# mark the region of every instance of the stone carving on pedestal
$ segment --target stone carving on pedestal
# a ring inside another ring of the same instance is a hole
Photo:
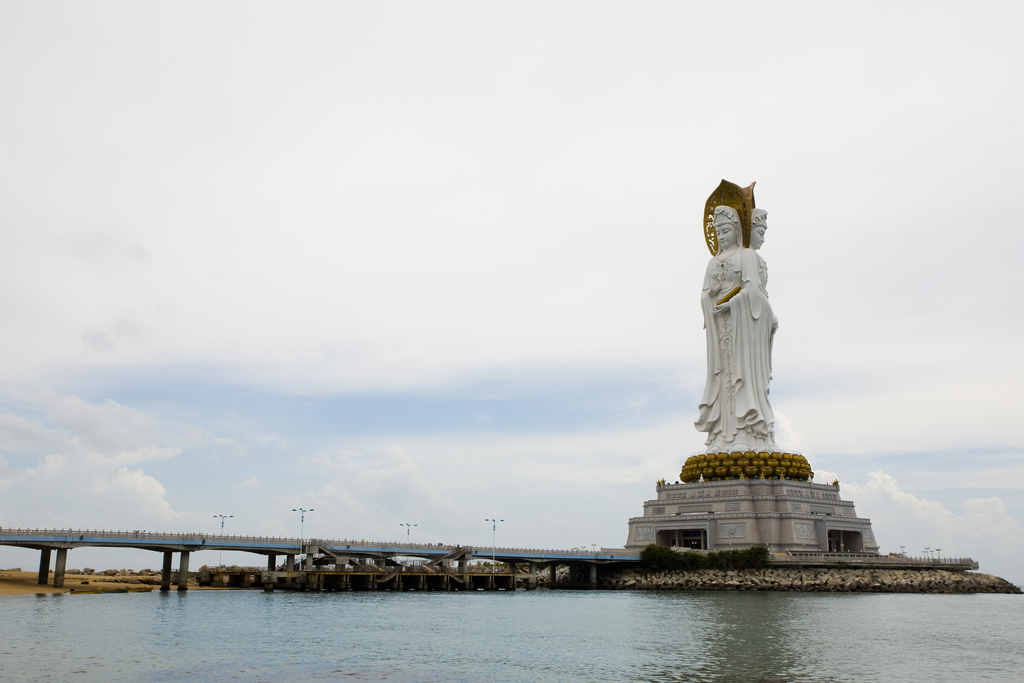
[[[722,524],[719,528],[719,536],[722,538],[746,538],[746,523],[732,523],[730,524]]]
[[[812,524],[808,524],[796,523],[795,526],[796,538],[801,539],[815,539],[815,532]]]

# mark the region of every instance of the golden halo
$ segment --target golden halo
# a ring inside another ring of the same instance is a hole
[[[710,252],[714,255],[718,254],[719,247],[713,223],[715,208],[720,205],[726,205],[736,210],[740,218],[741,226],[743,247],[750,247],[751,223],[751,215],[755,205],[753,189],[756,181],[744,188],[723,179],[718,187],[709,197],[705,206],[703,227],[705,239]]]

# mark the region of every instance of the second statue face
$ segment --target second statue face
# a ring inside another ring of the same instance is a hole
[[[750,245],[752,249],[757,250],[763,245],[767,228],[767,212],[761,209],[755,209],[752,215],[752,227]]]

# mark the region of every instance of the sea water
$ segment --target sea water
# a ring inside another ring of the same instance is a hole
[[[846,594],[751,592],[538,591],[455,593],[305,593],[246,591],[201,591],[137,594],[8,596],[0,598],[0,681],[97,681],[393,682],[576,681],[1024,681],[1024,597],[1009,595]]]

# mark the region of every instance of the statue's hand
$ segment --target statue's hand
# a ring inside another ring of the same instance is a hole
[[[720,305],[712,307],[713,314],[718,315],[723,315],[731,311],[731,301]]]

